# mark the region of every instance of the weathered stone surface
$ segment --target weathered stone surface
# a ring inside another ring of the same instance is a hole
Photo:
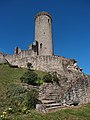
[[[5,63],[7,63],[7,61],[4,56],[4,53],[0,52],[0,64]]]
[[[61,76],[58,84],[56,83],[53,84],[49,83],[45,83],[44,85],[40,86],[40,90],[39,88],[40,91],[39,98],[41,101],[46,99],[47,100],[53,100],[57,102],[60,102],[63,106],[64,104],[69,105],[75,105],[82,104],[90,102],[90,76],[84,74],[79,72],[76,72],[72,71],[72,76],[70,75],[69,77],[68,70],[65,74],[65,76]]]
[[[36,109],[39,113],[40,112],[46,113],[47,112],[46,107],[44,104],[36,104]]]
[[[53,48],[52,33],[52,18],[50,14],[46,12],[41,12],[37,14],[35,18],[35,41],[39,42],[38,43],[38,54],[41,55],[53,55]]]

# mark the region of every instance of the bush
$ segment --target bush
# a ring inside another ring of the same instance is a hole
[[[26,101],[27,104],[26,105],[28,109],[35,108],[37,103],[41,103],[40,102],[38,99],[39,92],[35,89],[30,90],[32,91],[28,91],[27,96],[27,100],[26,98],[27,102]]]
[[[23,106],[24,106],[27,93],[27,90],[19,85],[11,84],[8,86],[7,95],[6,102],[7,102],[5,106],[7,107],[5,107],[8,113],[18,112]]]
[[[48,83],[52,82],[52,75],[49,73],[47,73],[47,74],[43,76],[43,78],[44,82],[48,82]]]
[[[31,71],[26,72],[20,79],[22,83],[23,82],[31,85],[37,85],[37,82],[36,84],[38,77],[38,76],[35,72]]]
[[[36,89],[31,89],[30,91],[22,87],[17,85],[12,84],[10,85],[9,86],[7,93],[7,99],[6,100],[7,104],[4,109],[5,109],[8,115],[11,114],[12,114],[16,113],[21,112],[26,114],[30,108],[35,108],[36,104],[39,103],[38,97],[39,93]]]
[[[52,78],[53,80],[51,81],[58,83],[59,79],[57,76],[57,73],[55,72],[52,73]]]
[[[48,73],[45,75],[43,77],[44,82],[51,83],[55,82],[58,83],[59,79],[57,76],[57,73],[55,72],[51,73]]]
[[[32,63],[27,63],[27,67],[30,71],[32,67],[33,69]]]

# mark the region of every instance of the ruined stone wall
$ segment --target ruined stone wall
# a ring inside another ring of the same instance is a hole
[[[82,76],[81,76],[73,82],[69,85],[71,85],[67,90],[64,95],[64,99],[66,100],[66,103],[72,103],[77,101],[78,102],[81,104],[84,104],[90,102],[90,75],[89,77],[84,75]]]
[[[7,63],[6,59],[5,61],[4,53],[2,52],[0,52],[0,64],[5,63]]]
[[[14,65],[18,65],[18,67],[25,67],[26,69],[28,61],[30,63],[32,63],[33,69],[47,71],[52,71],[63,72],[64,70],[63,71],[64,68],[63,63],[66,67],[69,63],[70,61],[70,59],[62,58],[64,57],[54,56],[36,56],[32,54],[32,56],[29,52],[28,54],[29,51],[23,51],[20,55],[16,56],[18,55],[14,55],[8,56],[10,55],[6,56],[6,57],[11,64]]]
[[[7,55],[5,55],[5,58],[10,64],[20,66],[21,68],[20,64],[22,64],[18,61],[20,61],[24,64],[22,65],[25,66],[24,59],[32,57],[34,57],[38,54],[32,50],[21,50],[21,52],[17,54]]]
[[[0,59],[2,59],[4,55],[4,53],[2,52],[0,52]]]
[[[72,78],[70,78],[68,74],[68,76],[66,76],[63,74],[59,80],[58,84],[56,83],[50,84],[52,83],[46,83],[41,86],[40,85],[39,92],[39,99],[42,101],[46,100],[48,101],[50,100],[61,103],[63,105],[68,105],[83,104],[90,102],[90,76],[88,76],[84,74],[79,72],[80,73],[77,73],[73,72],[73,74],[72,72],[73,76],[76,76]],[[77,76],[77,79],[76,77]]]

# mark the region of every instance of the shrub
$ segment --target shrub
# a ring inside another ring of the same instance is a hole
[[[26,105],[28,109],[35,108],[37,103],[41,103],[40,102],[38,99],[39,92],[35,89],[30,90],[32,91],[28,91],[27,95],[27,99],[25,100],[27,100]]]
[[[22,82],[32,85],[37,85],[36,80],[37,82],[38,76],[35,72],[31,71],[29,71],[27,72],[20,78],[21,82]]]
[[[9,113],[18,112],[24,105],[25,104],[25,100],[27,92],[27,90],[19,85],[11,84],[8,86],[7,93],[7,97],[6,102],[7,102],[5,106],[7,107],[5,107],[7,111],[7,113]]]
[[[42,80],[39,76],[36,82],[37,85],[39,86],[44,83],[43,78]]]
[[[10,85],[9,86],[7,93],[7,106],[5,108],[8,115],[11,114],[12,114],[16,113],[21,112],[25,114],[27,113],[30,108],[35,108],[36,104],[39,103],[38,96],[39,92],[35,89],[28,90],[22,87],[17,85],[12,84]]]
[[[32,67],[33,69],[32,63],[27,63],[27,67],[30,71]]]
[[[10,106],[7,110],[7,114],[8,112],[10,114],[11,112],[11,114],[15,112],[14,111]]]
[[[48,82],[48,83],[52,82],[52,75],[49,73],[47,73],[47,74],[43,76],[43,78],[44,82]]]
[[[48,73],[45,75],[43,77],[44,82],[51,83],[55,82],[58,83],[59,79],[57,76],[57,73],[55,72],[51,73]]]
[[[58,73],[54,72],[52,74],[52,81],[58,83],[59,79],[57,76],[57,74]]]

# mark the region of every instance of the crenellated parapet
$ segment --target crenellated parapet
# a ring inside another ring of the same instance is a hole
[[[44,12],[40,12],[36,14],[35,19],[36,21],[37,17],[38,17],[42,15],[45,15],[51,18],[52,21],[52,17],[50,13],[43,11]]]
[[[33,67],[33,69],[45,71],[51,72],[49,71],[57,71],[58,73],[62,73],[64,74],[65,69],[66,71],[70,70],[69,71],[75,70],[74,68],[74,60],[72,59],[67,59],[61,56],[48,56],[50,55],[46,56],[42,55],[38,56],[40,55],[35,55],[34,51],[33,53],[29,51],[23,51],[18,55],[16,55],[6,56],[7,60],[13,65],[16,65],[16,62],[18,67],[22,67],[27,68],[27,63],[31,63]],[[72,66],[72,68],[68,68],[68,66]],[[77,70],[76,71],[80,72],[81,71]]]

